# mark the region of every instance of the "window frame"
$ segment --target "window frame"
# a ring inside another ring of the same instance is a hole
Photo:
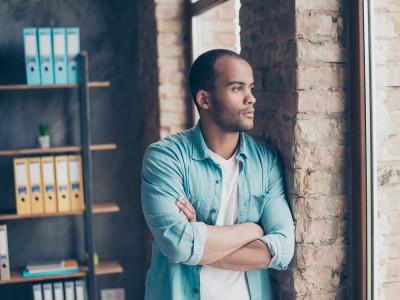
[[[349,2],[349,27],[350,49],[350,93],[351,115],[351,156],[352,178],[352,192],[351,196],[352,210],[352,260],[352,276],[353,298],[362,300],[373,299],[373,263],[372,259],[373,249],[373,223],[372,208],[373,186],[373,172],[372,133],[371,96],[371,69],[370,42],[368,36],[370,29],[369,5],[368,0],[354,0]]]

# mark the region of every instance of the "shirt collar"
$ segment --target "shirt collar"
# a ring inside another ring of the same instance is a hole
[[[211,156],[208,149],[206,144],[204,140],[200,125],[200,121],[199,120],[194,129],[192,140],[192,148],[193,150],[192,155],[192,159],[197,160],[203,160]],[[248,157],[248,141],[249,137],[244,133],[240,131],[239,142],[239,147],[237,157],[238,159],[241,155],[246,158]]]

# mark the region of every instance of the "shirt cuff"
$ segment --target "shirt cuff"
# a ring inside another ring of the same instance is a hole
[[[282,257],[281,256],[282,251],[281,250],[281,245],[280,240],[278,236],[273,234],[269,234],[258,239],[260,240],[268,247],[271,255],[271,259],[269,264],[267,268],[271,268],[279,270],[286,270],[289,266],[281,262]]]
[[[185,264],[190,265],[198,265],[203,255],[207,238],[207,231],[206,224],[202,222],[193,222],[189,224],[191,224],[193,228],[193,245],[192,254],[189,259],[185,262]]]

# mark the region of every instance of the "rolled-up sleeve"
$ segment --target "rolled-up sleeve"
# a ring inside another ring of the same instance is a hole
[[[266,235],[260,238],[268,247],[271,253],[271,260],[267,268],[271,268],[281,270],[286,270],[294,254],[294,224],[290,209],[285,194],[285,187],[282,167],[278,155],[275,151],[269,164],[268,180],[267,201],[262,214],[261,221]]]
[[[178,208],[175,203],[179,196],[186,196],[184,192],[183,183],[182,162],[172,150],[164,146],[157,144],[152,144],[147,150],[144,157],[142,169],[142,176],[141,199],[144,216],[158,246],[163,254],[173,263],[182,263],[190,265],[197,265],[203,255],[207,234],[206,225],[202,222],[188,222],[186,218],[180,213]]]

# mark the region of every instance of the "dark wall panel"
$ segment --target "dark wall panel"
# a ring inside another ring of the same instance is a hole
[[[94,201],[116,201],[122,209],[119,213],[94,216],[96,249],[101,259],[118,259],[123,265],[125,273],[99,277],[99,289],[125,287],[127,299],[142,299],[144,291],[144,251],[143,240],[144,224],[140,204],[140,180],[142,128],[144,119],[142,102],[139,95],[137,33],[137,9],[135,1],[113,0],[62,0],[25,1],[5,0],[0,2],[0,84],[14,84],[27,82],[25,76],[22,31],[23,27],[79,27],[81,35],[81,49],[89,51],[90,81],[110,80],[111,88],[91,89],[91,126],[93,143],[115,143],[119,146],[115,151],[93,152]],[[38,90],[33,91],[12,91],[0,92],[0,149],[7,149],[37,146],[38,122],[49,122],[52,147],[80,143],[78,90]],[[49,257],[57,258],[74,256],[84,259],[83,220],[81,216],[6,221],[9,232],[9,248],[12,267],[21,267],[31,260]],[[15,209],[12,157],[0,157],[0,209]],[[30,284],[0,285],[0,299],[23,299],[30,296]]]

